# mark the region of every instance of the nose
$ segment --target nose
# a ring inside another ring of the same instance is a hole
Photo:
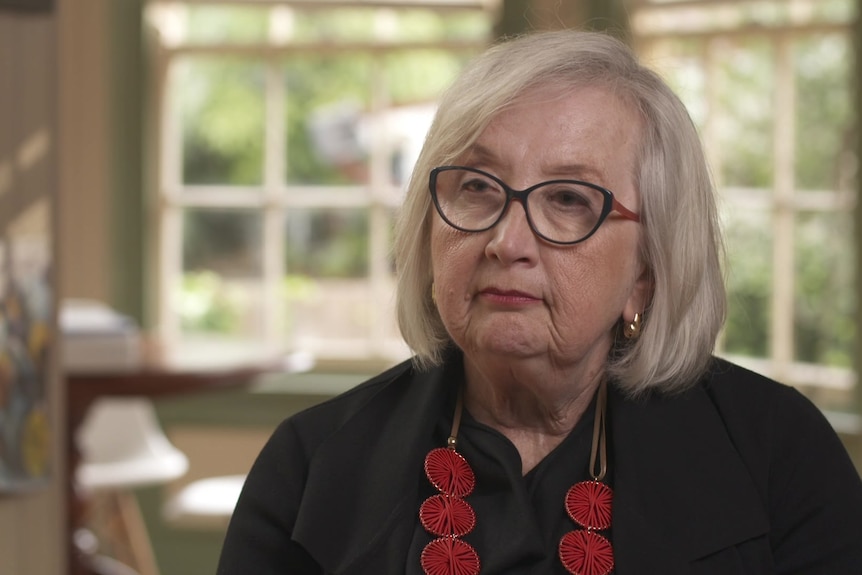
[[[529,224],[525,208],[521,201],[513,200],[509,205],[500,221],[490,230],[491,236],[486,246],[485,253],[487,257],[499,260],[507,265],[518,261],[535,262],[537,258],[539,238],[533,232]]]

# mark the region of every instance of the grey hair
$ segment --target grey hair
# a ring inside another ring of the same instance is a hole
[[[438,110],[412,174],[395,231],[395,261],[398,272],[397,313],[402,336],[414,352],[417,367],[426,368],[439,364],[451,340],[431,298],[433,273],[430,250],[430,225],[433,214],[428,187],[428,176],[431,168],[453,162],[475,141],[491,120],[529,90],[544,87],[573,88],[586,85],[605,86],[641,116],[641,135],[632,177],[640,193],[641,257],[652,277],[653,286],[639,338],[626,341],[618,328],[607,370],[620,388],[633,395],[653,388],[672,393],[694,384],[707,367],[726,312],[726,297],[721,265],[723,252],[713,183],[697,130],[682,102],[657,74],[639,63],[629,47],[605,33],[567,30],[533,33],[499,43],[474,60],[440,99]]]

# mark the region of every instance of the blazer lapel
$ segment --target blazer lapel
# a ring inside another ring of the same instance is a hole
[[[613,537],[618,574],[647,573],[675,574],[688,572],[690,562],[768,531],[768,516],[754,483],[725,430],[720,414],[701,386],[697,386],[683,394],[672,396],[653,394],[639,401],[624,399],[615,389],[611,396],[609,414],[613,449],[614,485]]]
[[[402,571],[417,512],[418,482],[422,473],[424,457],[431,448],[432,433],[452,385],[449,370],[438,369],[420,374],[407,370],[382,387],[375,398],[351,416],[316,452],[310,462],[306,488],[292,538],[302,545],[323,568],[325,573],[393,573]],[[382,473],[368,470],[387,470]],[[327,508],[331,513],[320,513]]]

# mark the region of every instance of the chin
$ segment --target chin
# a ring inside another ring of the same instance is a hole
[[[547,330],[536,326],[536,322],[515,314],[495,314],[488,316],[478,316],[472,313],[466,321],[457,322],[449,332],[456,344],[468,354],[490,354],[518,358],[532,357],[546,352],[548,348],[546,340],[548,335]]]
[[[483,354],[489,354],[501,356],[505,359],[522,359],[536,356],[543,353],[542,349],[547,349],[537,345],[538,341],[524,336],[522,332],[515,337],[507,337],[502,333],[494,333],[491,336],[478,341],[473,345],[465,349],[477,351],[476,352]]]

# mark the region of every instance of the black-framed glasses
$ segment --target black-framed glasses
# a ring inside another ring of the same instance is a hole
[[[555,244],[573,244],[586,240],[601,226],[610,213],[616,211],[625,219],[640,222],[639,216],[618,202],[612,192],[600,186],[579,180],[552,180],[539,183],[521,191],[515,190],[496,177],[479,169],[460,166],[441,166],[431,170],[429,184],[433,202],[441,218],[450,226],[463,232],[481,232],[492,228],[501,220],[512,200],[519,200],[524,207],[529,227],[538,236]]]

